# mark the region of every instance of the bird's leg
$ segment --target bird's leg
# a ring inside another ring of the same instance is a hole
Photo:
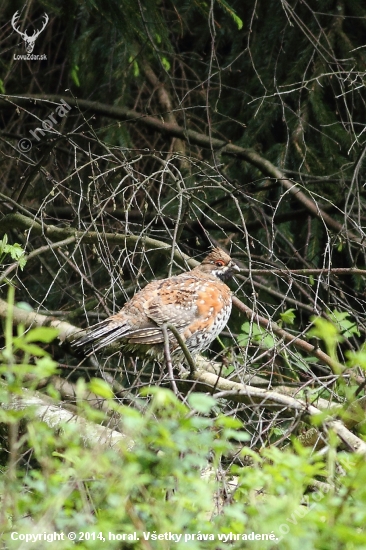
[[[179,346],[181,347],[182,351],[186,358],[189,366],[190,368],[190,374],[193,378],[193,376],[196,370],[196,366],[191,354],[181,336],[177,329],[170,323],[165,323],[164,325],[167,329],[171,331],[178,342]]]
[[[172,387],[174,392],[178,397],[179,392],[174,378],[173,371],[171,356],[170,349],[170,345],[168,332],[167,325],[164,323],[161,327],[163,333],[164,341],[164,354],[167,367]]]

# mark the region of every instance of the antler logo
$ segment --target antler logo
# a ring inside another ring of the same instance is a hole
[[[45,28],[49,20],[48,16],[45,12],[43,16],[44,20],[42,28],[39,31],[35,30],[31,36],[28,36],[26,32],[21,32],[17,26],[20,16],[18,10],[13,16],[11,23],[14,30],[21,36],[25,43],[26,53],[32,53],[34,48],[35,42],[38,37]]]

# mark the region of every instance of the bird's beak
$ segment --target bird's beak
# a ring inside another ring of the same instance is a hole
[[[230,268],[233,270],[240,272],[241,271],[239,266],[233,262],[230,263]]]

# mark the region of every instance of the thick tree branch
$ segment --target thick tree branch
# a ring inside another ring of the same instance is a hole
[[[86,333],[78,328],[66,322],[54,317],[24,310],[16,306],[12,306],[13,323],[17,325],[22,324],[26,329],[35,326],[49,326],[58,329],[59,333],[58,337],[62,343],[77,334],[81,336]],[[4,300],[0,299],[0,317],[7,317],[9,310],[9,304]]]
[[[218,394],[222,397],[230,398],[235,401],[246,402],[251,405],[255,404],[267,408],[275,405],[300,412],[306,417],[312,418],[322,414],[321,409],[291,396],[274,391],[254,387],[224,379],[206,371],[198,370],[194,373],[193,379],[198,383],[197,390],[204,391],[208,391],[213,395]],[[366,455],[366,443],[347,429],[341,421],[332,419],[333,410],[329,416],[320,422],[324,429],[332,429],[342,441],[346,443],[354,452]]]
[[[73,423],[77,424],[82,438],[85,444],[92,447],[99,445],[108,447],[113,446],[121,442],[126,442],[126,436],[119,432],[92,422],[61,407],[59,403],[40,393],[23,388],[21,394],[10,394],[9,402],[1,404],[4,409],[17,411],[29,409],[37,418],[43,421],[49,426],[53,428],[60,429],[64,423]],[[129,441],[129,447],[133,447],[133,442]],[[6,388],[5,382],[0,382],[2,386]]]
[[[122,246],[128,249],[134,249],[136,245],[142,246],[152,249],[158,249],[167,253],[171,252],[171,245],[158,240],[143,236],[144,237],[117,233],[106,233],[91,231],[80,231],[70,227],[61,228],[53,225],[47,225],[34,218],[31,218],[19,213],[14,214],[7,214],[0,222],[0,231],[5,232],[10,229],[17,228],[23,230],[32,230],[33,234],[39,236],[43,235],[52,241],[56,241],[64,239],[73,238],[84,243],[98,243],[101,239],[105,239],[109,244],[114,244]],[[174,253],[174,259],[179,262],[190,260],[189,256],[185,255],[176,249]]]

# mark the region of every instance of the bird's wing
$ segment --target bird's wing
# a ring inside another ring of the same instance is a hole
[[[193,322],[199,317],[199,308],[198,304],[201,294],[202,281],[196,277],[189,274],[182,275],[150,283],[133,297],[118,313],[92,327],[91,332],[77,342],[77,346],[96,344],[95,351],[121,338],[131,344],[157,344],[164,342],[164,335],[160,327],[166,323],[171,323],[181,334]],[[174,340],[172,333],[168,330],[169,339]]]
[[[156,344],[164,341],[164,336],[160,327],[166,323],[172,324],[179,332],[183,332],[196,318],[197,314],[197,307],[196,303],[198,298],[197,289],[197,279],[194,277],[176,277],[174,281],[167,279],[160,282],[146,298],[143,302],[143,310],[146,317],[149,321],[149,326],[142,327],[131,331],[127,338],[130,343]],[[172,333],[168,330],[169,339],[173,338]]]

